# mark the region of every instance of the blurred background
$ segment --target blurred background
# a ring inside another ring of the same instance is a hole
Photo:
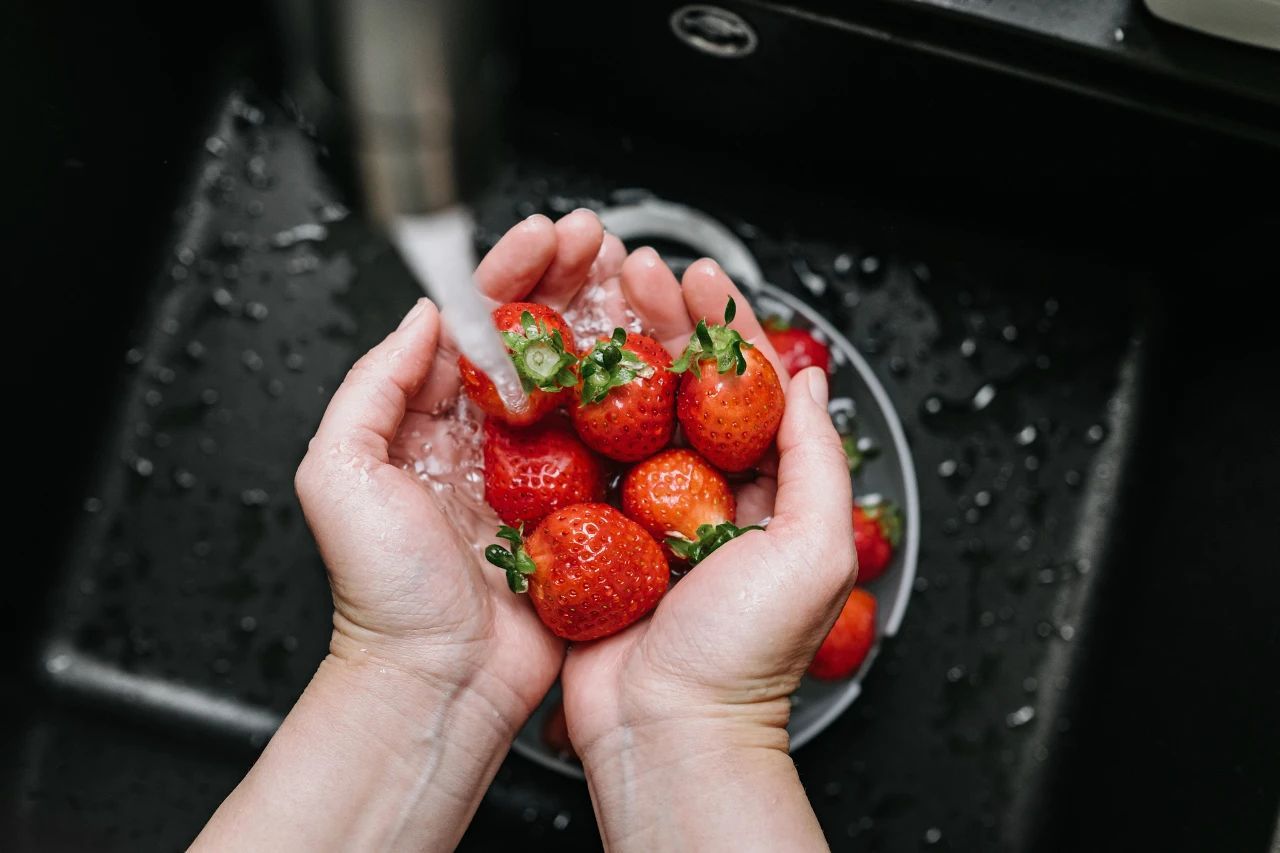
[[[1279,344],[1270,312],[1280,280],[1280,53],[1163,21],[1135,0],[904,0],[760,2],[495,4],[486,29],[452,29],[454,137],[433,137],[442,157],[410,170],[444,195],[390,199],[372,192],[369,159],[341,13],[359,2],[230,2],[200,9],[141,0],[102,4],[17,1],[3,27],[8,113],[4,155],[11,367],[5,373],[18,516],[1,604],[9,643],[0,683],[11,720],[0,735],[0,847],[16,850],[168,850],[185,846],[244,773],[325,652],[329,628],[328,586],[291,490],[292,471],[346,366],[392,327],[421,291],[385,235],[389,214],[469,201],[480,252],[520,218],[661,197],[709,212],[746,243],[768,280],[816,306],[868,358],[903,420],[919,472],[922,547],[910,610],[847,713],[794,757],[833,848],[864,850],[1275,850],[1280,789],[1280,573],[1271,538],[1280,509]],[[512,755],[481,806],[462,848],[597,849],[586,786]],[[1279,24],[1262,17],[1250,32],[1264,42]],[[412,185],[392,169],[387,186]]]

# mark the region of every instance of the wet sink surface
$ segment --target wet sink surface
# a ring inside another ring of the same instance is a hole
[[[902,417],[920,474],[923,544],[912,603],[898,636],[885,646],[857,704],[795,759],[833,847],[874,850],[1068,849],[1139,844],[1194,850],[1214,842],[1261,850],[1270,836],[1280,784],[1280,739],[1266,721],[1280,713],[1273,674],[1280,641],[1262,603],[1279,592],[1276,573],[1261,572],[1254,522],[1276,505],[1257,472],[1280,472],[1272,431],[1278,402],[1254,393],[1274,365],[1276,343],[1257,334],[1211,360],[1186,353],[1187,305],[1163,291],[1150,264],[1063,243],[1023,241],[957,218],[794,196],[691,158],[673,172],[663,151],[626,138],[588,158],[565,149],[561,138],[532,130],[519,138],[518,157],[479,214],[481,250],[518,218],[634,199],[637,185],[718,216],[747,241],[769,280],[817,306],[869,359]],[[327,647],[329,603],[323,572],[291,491],[292,472],[332,390],[355,358],[394,325],[418,291],[385,242],[342,206],[312,139],[271,100],[234,90],[219,101],[128,350],[116,354],[127,390],[110,414],[64,565],[49,567],[52,607],[32,652],[41,687],[24,691],[11,788],[20,849],[169,849],[186,843],[251,763],[255,751],[301,690]],[[504,763],[463,846],[481,850],[514,838],[530,850],[598,847],[586,788],[513,755]],[[1188,516],[1190,498],[1211,516],[1201,523]]]

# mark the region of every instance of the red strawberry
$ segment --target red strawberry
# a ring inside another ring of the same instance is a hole
[[[644,459],[668,444],[674,429],[674,411],[678,377],[667,369],[671,363],[671,357],[658,342],[645,335],[629,333],[618,327],[611,338],[603,338],[580,360],[579,405],[570,405],[569,411],[578,434],[587,445],[612,459],[628,462]]]
[[[808,670],[811,675],[819,679],[832,680],[842,679],[851,675],[862,665],[875,642],[877,604],[874,595],[856,587],[851,593],[831,630],[823,641]]]
[[[830,353],[828,347],[809,331],[792,327],[780,318],[772,318],[764,324],[766,335],[772,344],[789,376],[793,376],[806,367],[816,366],[826,371],[830,371]]]
[[[493,419],[485,420],[483,442],[485,499],[505,523],[513,525],[521,522],[535,524],[551,511],[571,504],[604,500],[604,478],[599,460],[577,437],[560,415],[526,428],[513,428]]]
[[[742,471],[754,465],[771,445],[781,421],[784,405],[784,395],[774,368],[756,348],[727,326],[736,311],[731,297],[725,311],[725,325],[708,326],[705,320],[699,322],[686,350],[670,369],[684,374],[678,393],[677,416],[691,445],[714,465],[728,472]]]
[[[877,502],[854,506],[852,514],[855,547],[859,564],[858,583],[869,583],[882,575],[888,566],[901,536],[901,520],[897,508],[887,501]]]
[[[721,545],[748,530],[762,529],[756,526],[739,528],[734,524],[736,501],[728,483],[719,472],[695,452],[685,449],[668,449],[638,464],[627,474],[622,487],[622,504],[624,513],[637,522],[656,538],[665,541],[677,557],[695,564]]]
[[[493,311],[494,324],[502,333],[523,388],[528,396],[526,406],[519,411],[509,410],[489,377],[482,372],[464,355],[459,356],[458,364],[463,391],[488,415],[515,426],[526,426],[539,420],[560,403],[559,392],[578,383],[574,371],[577,361],[573,332],[563,318],[551,308],[537,303],[518,302],[501,305]]]
[[[546,516],[526,539],[520,529],[503,526],[497,535],[511,543],[510,551],[494,543],[485,550],[487,560],[505,570],[512,591],[529,593],[540,619],[554,634],[570,641],[588,641],[616,633],[644,616],[655,607],[669,586],[669,568],[660,547],[644,529],[610,505],[584,502],[559,509]]]

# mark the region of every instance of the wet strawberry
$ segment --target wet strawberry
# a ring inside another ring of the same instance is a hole
[[[725,310],[725,325],[708,325],[705,320],[699,322],[686,350],[670,369],[683,375],[678,393],[677,416],[689,443],[714,465],[728,472],[743,471],[755,465],[773,442],[783,414],[784,395],[774,368],[760,352],[727,325],[734,317],[735,305],[731,298]]]
[[[486,559],[506,571],[509,587],[515,592],[528,592],[541,621],[556,635],[572,641],[585,641],[610,636],[651,612],[668,588],[670,573],[660,546],[644,529],[611,506],[597,503],[584,503],[562,508],[546,516],[526,538],[520,529],[504,526],[497,535],[511,543],[511,551],[495,544],[486,549]]]
[[[484,425],[483,444],[485,499],[505,523],[512,525],[520,523],[535,524],[553,510],[576,503],[602,501],[604,494],[604,477],[600,461],[578,438],[562,416],[556,415],[527,428],[512,428],[495,419],[487,419]]]
[[[518,302],[500,305],[493,313],[494,324],[501,332],[527,399],[524,408],[513,410],[507,406],[491,379],[474,365],[465,355],[459,356],[458,364],[462,389],[487,415],[514,426],[526,426],[536,422],[560,404],[562,391],[577,384],[576,368],[577,361],[574,337],[571,329],[563,318],[551,308],[537,303]]]
[[[667,445],[674,431],[676,390],[680,378],[667,369],[671,363],[670,356],[658,342],[647,336],[617,328],[611,338],[603,338],[580,360],[579,402],[568,409],[578,434],[587,445],[604,455],[619,461],[630,462],[646,458]]]

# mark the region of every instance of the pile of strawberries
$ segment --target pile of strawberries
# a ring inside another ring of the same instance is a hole
[[[727,541],[759,527],[737,527],[734,493],[726,476],[751,470],[772,445],[783,414],[784,398],[778,376],[767,358],[729,326],[736,308],[730,299],[723,324],[699,323],[684,352],[675,362],[653,338],[620,329],[580,351],[571,328],[555,310],[537,303],[508,303],[492,312],[528,399],[519,411],[507,407],[491,380],[462,355],[458,364],[463,390],[486,414],[483,437],[485,497],[504,523],[497,535],[510,546],[489,545],[485,558],[505,571],[513,592],[528,593],[541,620],[556,635],[575,642],[598,639],[620,631],[652,610],[669,588],[673,572],[678,578]],[[855,590],[810,670],[817,677],[843,678],[858,668],[874,641],[875,601],[865,590]],[[854,509],[854,528],[863,579],[870,580],[885,570],[896,542],[896,514],[884,505]],[[773,326],[768,335],[787,335],[777,348],[789,373],[810,365],[830,366],[825,346],[807,333]],[[610,504],[607,483],[620,464],[628,465]],[[678,422],[688,447],[671,447]]]

